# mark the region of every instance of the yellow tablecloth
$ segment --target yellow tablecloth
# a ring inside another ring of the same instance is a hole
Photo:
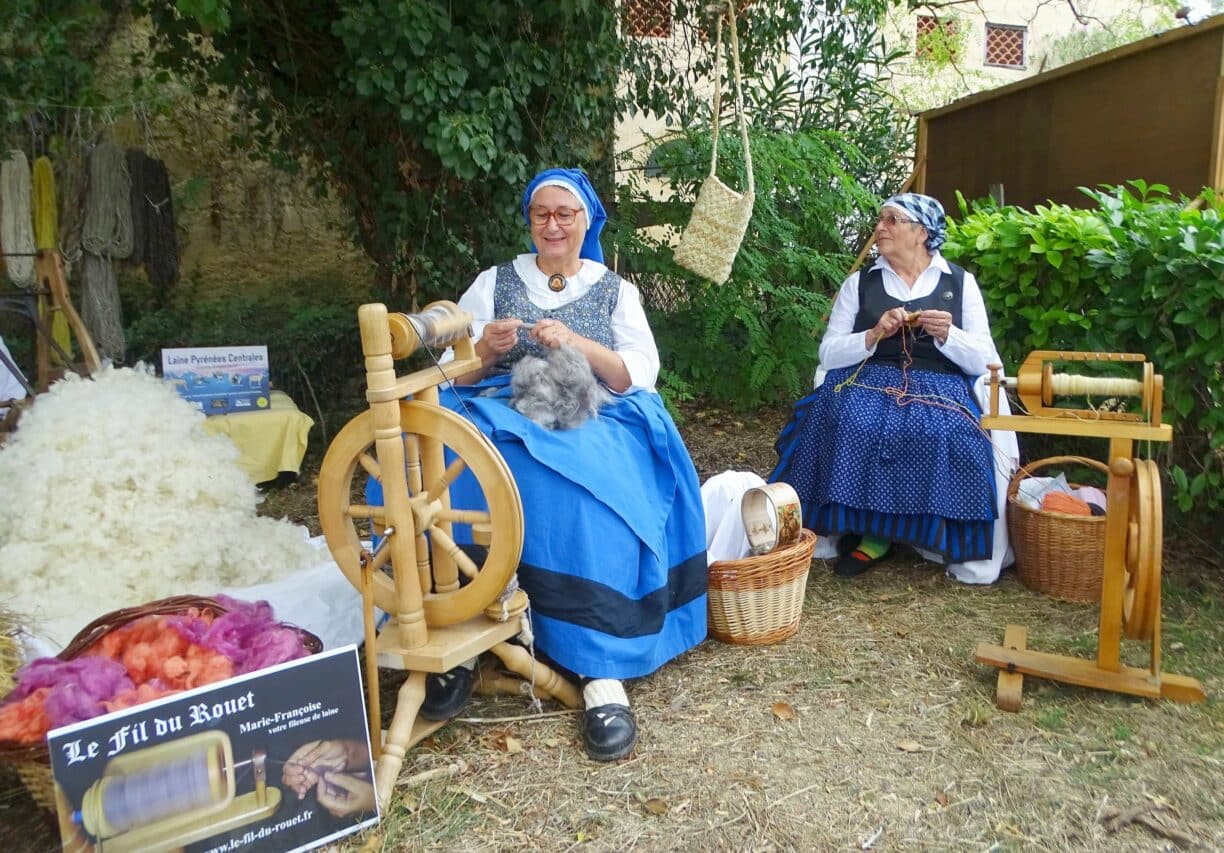
[[[209,433],[227,435],[240,450],[239,465],[255,483],[275,480],[281,471],[298,473],[308,444],[308,434],[314,421],[299,410],[292,399],[284,392],[272,390],[270,394],[270,406],[266,410],[207,416],[204,426]]]

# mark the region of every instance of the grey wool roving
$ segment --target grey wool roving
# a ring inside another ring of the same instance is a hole
[[[569,429],[579,426],[598,413],[599,408],[609,399],[609,393],[598,382],[585,356],[573,347],[563,346],[550,352],[546,359],[527,355],[513,367],[511,376],[512,406],[529,419],[547,429]]]

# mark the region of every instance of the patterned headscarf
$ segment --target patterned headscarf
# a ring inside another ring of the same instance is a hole
[[[928,235],[925,245],[929,251],[936,251],[946,240],[946,219],[944,209],[938,200],[930,196],[914,193],[905,193],[889,197],[882,206],[894,206],[907,212],[924,227]]]
[[[599,237],[607,218],[604,208],[590,181],[582,170],[555,168],[542,171],[529,183],[524,193],[521,206],[525,222],[530,226],[529,206],[536,192],[546,186],[558,186],[569,190],[577,199],[586,215],[587,229],[578,257],[602,263],[604,258]],[[531,251],[537,251],[533,243]]]

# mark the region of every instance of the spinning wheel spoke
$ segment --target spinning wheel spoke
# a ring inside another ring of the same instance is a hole
[[[381,470],[379,465],[375,456],[369,453],[363,453],[358,458],[358,463],[367,474],[377,480],[381,481]]]
[[[403,438],[405,461],[405,467],[408,485],[409,495],[418,495],[422,490],[422,467],[419,437],[413,434],[405,434]]]
[[[462,458],[456,457],[450,464],[440,478],[430,486],[427,492],[427,499],[431,501],[436,500],[442,492],[448,490],[451,484],[467,469],[467,465]]]
[[[435,549],[440,548],[455,561],[456,567],[470,579],[474,579],[479,571],[479,567],[454,541],[441,527],[435,525],[430,528],[429,532],[434,544]]]
[[[447,522],[476,525],[489,524],[493,518],[488,511],[450,508],[439,511],[436,519]]]
[[[351,504],[345,510],[345,515],[350,518],[361,521],[371,521],[377,525],[385,526],[386,521],[385,518],[384,508],[380,506],[372,506],[360,504]]]

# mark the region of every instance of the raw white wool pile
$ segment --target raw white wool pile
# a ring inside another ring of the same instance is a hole
[[[318,559],[301,526],[256,516],[257,491],[237,465],[238,451],[229,439],[204,431],[204,416],[145,368],[106,369],[90,381],[72,377],[56,384],[27,412],[14,436],[0,448],[0,603],[26,617],[29,627],[62,648],[91,620],[110,611],[177,594],[214,594],[223,586],[245,586],[277,579]]]

